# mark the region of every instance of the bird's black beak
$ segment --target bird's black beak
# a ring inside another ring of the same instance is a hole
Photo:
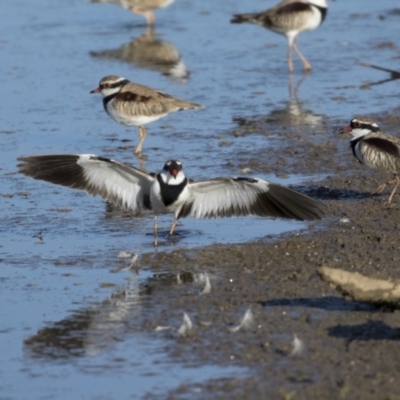
[[[90,93],[100,93],[100,88],[98,87],[90,91]]]

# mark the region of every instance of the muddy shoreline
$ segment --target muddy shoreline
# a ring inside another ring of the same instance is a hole
[[[324,139],[287,132],[281,152],[263,150],[269,157],[268,164],[283,173],[291,173],[294,169],[299,173],[326,173],[328,177],[318,182],[311,182],[295,188],[327,204],[326,218],[319,223],[311,224],[308,229],[272,239],[267,238],[251,243],[212,246],[193,251],[182,250],[143,256],[140,265],[155,272],[186,273],[207,273],[211,282],[211,292],[200,296],[201,287],[194,285],[172,286],[170,290],[152,291],[153,299],[161,306],[148,308],[142,319],[141,329],[156,337],[163,336],[167,338],[166,350],[174,360],[189,366],[213,364],[244,367],[246,375],[209,381],[199,385],[186,384],[168,394],[167,398],[203,398],[344,399],[398,399],[400,391],[398,344],[400,337],[400,312],[347,300],[320,279],[316,270],[321,266],[339,268],[373,277],[399,279],[400,245],[398,230],[400,223],[400,195],[389,208],[383,205],[391,189],[376,198],[370,194],[388,175],[359,165],[352,156],[346,139],[339,138],[334,134],[336,125],[327,126]],[[155,332],[157,325],[180,325],[183,310],[191,316],[194,327],[189,337],[177,338],[169,333]],[[375,120],[388,132],[394,132],[399,123],[398,109]],[[250,306],[255,320],[251,327],[231,333],[229,327],[237,323]],[[295,333],[305,347],[296,357],[291,353]],[[257,131],[263,131],[263,124],[255,122]]]

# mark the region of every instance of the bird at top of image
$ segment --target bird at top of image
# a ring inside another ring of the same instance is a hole
[[[379,127],[372,119],[364,117],[356,117],[351,120],[349,125],[340,130],[340,134],[351,134],[350,144],[353,154],[359,162],[371,168],[387,172],[394,175],[394,179],[380,185],[373,194],[381,194],[385,187],[390,184],[395,184],[389,198],[385,204],[388,205],[392,202],[394,195],[400,183],[400,138],[381,132]]]
[[[174,0],[91,0],[91,3],[110,3],[118,5],[125,9],[129,9],[132,13],[144,16],[146,20],[147,25],[154,25],[155,21],[155,18],[153,10],[160,8],[164,8],[168,6],[174,2]]]
[[[208,218],[257,215],[263,217],[277,217],[298,220],[319,220],[324,215],[325,205],[318,201],[291,189],[261,179],[242,177],[235,178],[229,177],[202,180],[195,182],[185,176],[181,162],[177,160],[168,160],[159,174],[149,174],[131,166],[106,158],[89,154],[53,154],[19,157],[19,172],[33,178],[84,191],[93,196],[98,196],[122,208],[134,211],[143,209],[152,210],[154,214],[154,244],[157,245],[157,215],[170,213],[174,214],[174,220],[169,231],[171,236],[174,232],[178,219],[182,217]]]
[[[146,86],[131,82],[123,77],[114,75],[110,75],[101,79],[98,87],[89,93],[101,93],[103,96],[103,105],[106,112],[117,122],[126,126],[139,126],[139,142],[134,153],[139,155],[142,151],[142,146],[147,133],[146,129],[144,125],[157,120],[173,112],[190,109],[201,109],[205,108],[201,104],[193,103],[173,97],[173,96]]]
[[[183,83],[187,82],[190,74],[179,52],[173,43],[160,39],[157,37],[153,27],[149,27],[146,33],[117,48],[113,49],[97,51],[91,51],[90,56],[101,59],[123,61],[134,65],[137,67],[160,72],[161,74],[170,78],[172,82]]]
[[[275,6],[262,12],[239,14],[234,15],[230,22],[233,23],[251,23],[256,24],[280,34],[286,36],[289,46],[287,56],[288,68],[290,72],[293,72],[292,50],[295,51],[303,63],[305,72],[312,69],[310,64],[297,48],[297,38],[300,33],[306,31],[313,30],[319,27],[325,19],[328,7],[328,0],[284,0]]]

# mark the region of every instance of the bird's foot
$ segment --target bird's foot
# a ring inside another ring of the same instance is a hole
[[[392,199],[393,198],[389,198],[385,203],[384,201],[384,206],[388,208],[391,207]]]
[[[385,183],[381,185],[377,187],[377,188],[373,193],[373,195],[380,195],[386,186],[387,184]]]
[[[395,181],[397,182],[393,190],[392,191],[388,200],[385,204],[387,206],[389,206],[390,205],[395,194],[400,184],[400,182],[399,178],[396,177]]]

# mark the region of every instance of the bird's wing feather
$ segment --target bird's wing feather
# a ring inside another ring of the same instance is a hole
[[[144,115],[161,114],[166,114],[170,112],[187,109],[200,109],[205,108],[201,105],[176,98],[164,92],[152,89],[152,88],[134,83],[130,83],[125,85],[124,85],[120,92],[115,96],[115,100],[123,103],[122,108],[126,108],[126,110],[133,110],[135,113]]]
[[[395,157],[399,157],[400,156],[399,147],[399,143],[395,143],[394,141],[385,139],[386,138],[374,137],[373,136],[366,138],[361,142],[366,144],[366,145],[376,149],[377,151],[381,151]]]
[[[106,200],[113,203],[122,208],[134,210],[146,208],[150,208],[149,197],[151,183],[155,181],[153,177],[133,167],[105,158],[88,154],[73,155],[67,154],[56,154],[54,155],[44,155],[20,157],[18,167],[20,172],[33,178],[76,189],[82,190],[93,196],[97,195]]]
[[[267,217],[277,217],[301,220],[311,220],[320,219],[324,213],[324,205],[321,203],[293,190],[258,179],[248,178],[217,178],[217,179],[194,182],[188,186],[190,195],[179,211],[177,218],[191,216],[197,218],[204,218],[255,215]]]
[[[353,151],[360,162],[372,168],[394,173],[398,173],[400,170],[400,162],[399,141],[392,137],[381,133],[378,135],[372,134],[358,142],[359,150],[357,148],[357,143]]]
[[[274,28],[278,28],[282,30],[293,28],[293,23],[295,27],[304,24],[304,20],[313,12],[309,4],[299,1],[291,1],[289,2],[283,2],[271,8],[259,13],[236,14],[233,16],[232,23],[239,23],[248,22],[258,24],[271,29]]]
[[[304,3],[300,2],[291,2],[291,3],[280,5],[273,8],[259,15],[258,19],[261,24],[272,29],[274,28],[282,30],[300,29],[307,21],[310,16],[313,12],[309,4]]]

